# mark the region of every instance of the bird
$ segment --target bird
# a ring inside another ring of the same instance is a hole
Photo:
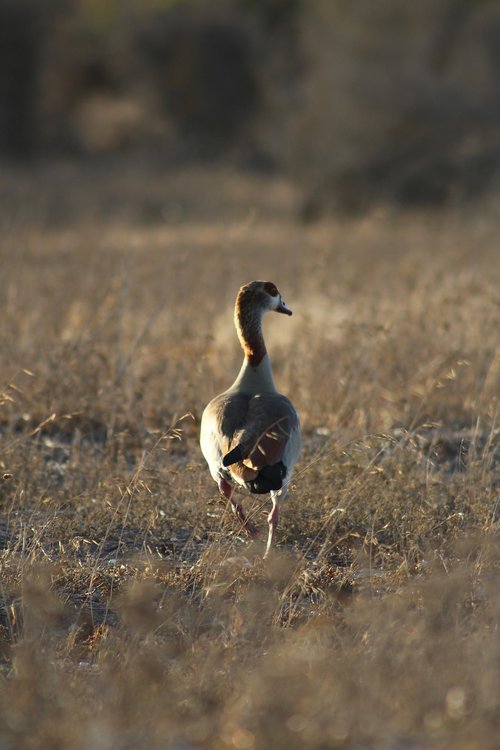
[[[244,355],[242,366],[233,384],[225,391],[211,400],[203,411],[200,429],[200,446],[212,477],[217,484],[220,492],[230,503],[235,514],[251,537],[259,535],[258,529],[246,515],[241,504],[235,497],[235,490],[242,487],[254,494],[270,494],[272,508],[268,516],[268,536],[264,559],[269,556],[280,515],[280,505],[286,496],[294,466],[299,456],[301,445],[300,421],[296,409],[288,398],[277,391],[262,331],[262,320],[265,312],[272,311],[290,316],[293,312],[286,305],[276,285],[270,281],[256,280],[241,287],[237,294],[234,311],[234,323]]]

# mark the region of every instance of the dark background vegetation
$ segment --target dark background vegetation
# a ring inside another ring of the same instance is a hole
[[[5,157],[24,160],[35,157],[135,155],[166,165],[210,159],[230,159],[247,168],[288,171],[303,187],[303,214],[307,219],[325,211],[358,212],[387,201],[404,206],[436,206],[478,198],[498,180],[500,157],[500,5],[493,0],[423,0],[419,3],[361,0],[219,0],[210,3],[194,0],[44,0],[0,0],[0,151]]]

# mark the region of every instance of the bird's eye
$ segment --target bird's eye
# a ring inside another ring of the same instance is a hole
[[[266,291],[269,295],[274,297],[279,295],[278,289],[277,288],[274,284],[270,282],[266,282],[264,286],[265,291]]]

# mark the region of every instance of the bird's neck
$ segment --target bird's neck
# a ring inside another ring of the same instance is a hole
[[[269,355],[266,353],[258,365],[254,367],[250,363],[246,356],[245,357],[238,375],[235,381],[229,390],[232,391],[237,391],[250,394],[255,394],[265,392],[276,392]]]
[[[238,298],[235,310],[234,319],[238,337],[246,359],[251,367],[257,367],[263,359],[266,354],[266,348],[262,330],[262,322],[263,312],[261,309],[245,304],[245,299]]]
[[[274,383],[270,359],[267,352],[262,331],[262,324],[263,310],[250,306],[245,305],[245,301],[240,299],[237,303],[235,310],[235,323],[238,337],[244,353],[244,358],[241,369],[231,389],[236,389],[251,393],[256,393],[266,391],[276,391]]]

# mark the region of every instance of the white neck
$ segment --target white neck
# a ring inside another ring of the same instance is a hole
[[[266,353],[258,365],[254,367],[248,361],[245,357],[239,373],[234,383],[228,390],[231,391],[238,391],[253,394],[263,392],[276,392],[269,355]]]

